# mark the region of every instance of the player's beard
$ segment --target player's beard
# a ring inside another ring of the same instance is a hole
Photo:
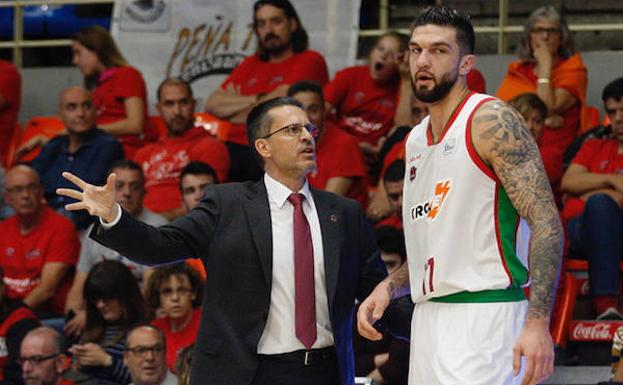
[[[431,89],[421,88],[417,88],[415,81],[412,76],[412,87],[414,95],[417,99],[425,103],[433,103],[437,102],[445,97],[450,91],[456,82],[458,78],[458,72],[454,73],[447,73],[443,75],[438,84],[435,80],[435,86]]]

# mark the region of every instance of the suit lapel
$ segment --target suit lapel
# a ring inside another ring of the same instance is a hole
[[[336,290],[339,273],[339,258],[341,225],[341,219],[335,207],[335,201],[331,195],[322,193],[312,189],[313,194],[321,229],[323,247],[326,283],[328,301],[330,312],[333,307],[333,302]]]
[[[265,280],[270,293],[272,277],[272,232],[270,211],[267,194],[263,179],[262,179],[251,187],[247,195],[248,200],[244,204],[245,210],[252,237],[254,241],[258,254],[264,275]]]

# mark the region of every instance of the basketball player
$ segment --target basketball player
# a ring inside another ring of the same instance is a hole
[[[406,145],[406,168],[403,199],[403,219],[409,265],[383,280],[361,306],[357,317],[360,334],[371,339],[378,339],[382,336],[371,326],[383,313],[390,300],[410,290],[416,306],[413,314],[409,384],[466,384],[475,385],[506,384],[535,384],[552,374],[554,360],[553,345],[549,331],[549,321],[562,250],[562,229],[538,149],[521,116],[502,102],[489,96],[470,92],[466,85],[466,76],[474,66],[474,31],[468,19],[451,8],[436,6],[425,9],[415,21],[409,46],[409,63],[415,96],[429,105],[430,115],[410,132]],[[531,294],[527,302],[522,288],[529,284]]]

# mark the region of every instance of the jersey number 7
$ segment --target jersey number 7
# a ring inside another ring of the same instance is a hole
[[[428,292],[431,293],[434,291],[433,281],[434,271],[434,257],[430,257],[426,262],[424,268],[424,274],[422,282],[422,290],[424,295],[427,295],[426,285],[428,279]]]

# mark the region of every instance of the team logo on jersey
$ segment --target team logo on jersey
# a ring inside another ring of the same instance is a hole
[[[450,178],[436,183],[434,191],[434,196],[428,201],[417,204],[413,207],[410,210],[411,221],[414,222],[422,218],[426,218],[428,221],[432,221],[437,218],[444,203],[451,189],[452,184]]]
[[[451,138],[444,144],[443,151],[443,155],[446,156],[451,154],[455,152],[456,148],[456,142],[455,138]]]

